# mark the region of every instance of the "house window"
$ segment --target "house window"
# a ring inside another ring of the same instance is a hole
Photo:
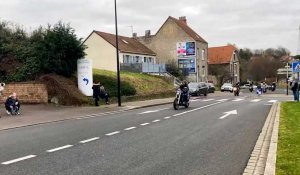
[[[147,57],[144,57],[144,61],[142,62],[146,63],[147,61]]]
[[[130,55],[123,55],[123,63],[130,63],[131,62],[130,59]]]
[[[237,64],[235,62],[234,67],[234,74],[237,74]]]
[[[204,62],[205,58],[205,50],[203,49],[201,53],[201,58]]]
[[[135,62],[137,63],[141,62],[139,60],[139,56],[135,56]]]
[[[152,61],[152,57],[149,57],[148,59],[149,61],[147,62],[152,63],[153,59]]]

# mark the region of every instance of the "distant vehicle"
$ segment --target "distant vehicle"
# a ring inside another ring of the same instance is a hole
[[[251,84],[245,84],[239,87],[242,89],[249,89],[250,85]]]
[[[208,93],[214,93],[215,91],[215,87],[213,83],[206,83],[208,87]]]
[[[208,85],[207,87],[206,83],[202,82],[196,83],[198,82],[192,82],[188,84],[189,88],[189,92],[191,96],[198,96],[202,95],[207,96],[208,92]]]
[[[233,92],[233,87],[231,83],[224,83],[221,87],[221,92],[228,91]]]

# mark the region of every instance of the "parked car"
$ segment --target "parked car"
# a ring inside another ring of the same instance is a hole
[[[231,83],[224,83],[221,87],[221,92],[228,91],[233,92],[233,87]]]
[[[189,88],[189,91],[190,95],[194,96],[198,96],[202,95],[207,96],[208,92],[208,85],[207,87],[206,83],[202,82],[196,83],[198,82],[192,82],[188,84]]]
[[[206,83],[208,87],[208,93],[214,93],[215,91],[215,87],[213,83]]]

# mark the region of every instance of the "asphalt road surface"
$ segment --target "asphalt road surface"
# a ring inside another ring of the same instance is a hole
[[[270,109],[272,104],[283,99],[270,96],[257,96],[253,94],[245,93],[238,97],[234,97],[232,93],[224,93],[227,95],[213,98],[209,96],[193,99],[189,108],[175,111],[171,105],[166,105],[100,115],[83,117],[73,120],[0,131],[0,175],[6,175],[97,175],[197,175],[237,175],[242,174]]]

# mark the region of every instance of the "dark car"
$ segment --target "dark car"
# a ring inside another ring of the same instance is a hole
[[[194,96],[198,96],[202,95],[207,96],[208,92],[208,85],[207,87],[206,83],[202,82],[196,83],[197,82],[192,82],[188,84],[189,88],[189,91],[190,95]]]
[[[207,83],[208,89],[208,93],[214,93],[215,91],[215,87],[213,83]]]

